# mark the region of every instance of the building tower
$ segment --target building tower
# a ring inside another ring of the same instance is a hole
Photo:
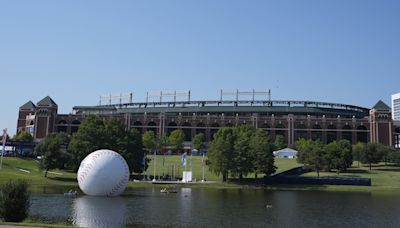
[[[55,123],[57,115],[58,107],[56,103],[48,96],[44,98],[36,104],[35,125],[36,127],[34,133],[34,138],[39,140],[43,138],[49,134],[55,132]]]
[[[34,123],[36,108],[35,104],[31,101],[29,101],[23,105],[19,108],[19,111],[17,125],[17,129],[16,133],[18,134],[24,131],[26,131],[32,134],[33,136],[34,132]]]
[[[393,144],[393,138],[392,140],[393,132],[393,124],[391,116],[391,110],[389,106],[385,104],[381,99],[370,111],[370,133],[371,143],[383,143],[381,144],[392,146]]]

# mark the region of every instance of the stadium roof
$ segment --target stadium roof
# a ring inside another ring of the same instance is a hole
[[[322,115],[326,114],[339,115],[347,115],[359,117],[363,117],[369,115],[369,109],[361,107],[335,103],[318,102],[306,101],[193,101],[189,102],[162,102],[140,103],[134,103],[114,105],[90,106],[76,106],[73,108],[77,113],[82,112],[93,112],[97,111],[102,112],[107,111],[124,114],[125,113],[170,113],[213,113],[220,112],[224,113],[243,112],[250,112],[279,113],[291,113],[295,114],[299,113],[304,114],[318,114]]]

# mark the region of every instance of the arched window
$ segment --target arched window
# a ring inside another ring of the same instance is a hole
[[[78,120],[73,120],[71,123],[71,134],[75,134],[79,129],[79,125],[82,123]]]
[[[302,138],[304,139],[308,139],[308,135],[307,128],[305,124],[302,123],[298,125],[295,128],[295,141],[296,141]]]
[[[285,143],[287,143],[287,130],[285,126],[286,125],[280,124],[279,124],[275,126],[276,130],[275,131],[275,137],[279,135],[283,136],[284,140],[285,138]]]
[[[173,131],[177,129],[177,123],[173,122],[169,122],[171,123],[168,123],[167,132],[168,135]]]
[[[366,143],[368,142],[368,136],[367,127],[363,125],[361,125],[357,127],[357,142],[361,142]]]
[[[184,133],[185,137],[185,141],[190,141],[192,140],[191,125],[189,122],[186,122],[182,124],[182,129]]]
[[[344,127],[343,125],[342,132],[342,139],[347,140],[351,143],[352,143],[352,130],[351,126],[347,125],[345,125]]]
[[[312,140],[321,140],[322,142],[322,129],[320,125],[319,124],[315,124],[312,128],[311,137]]]
[[[158,128],[156,123],[152,121],[148,123],[147,126],[147,131],[153,131],[156,136],[157,134],[157,130]]]
[[[327,143],[330,143],[337,140],[337,129],[335,125],[331,124],[327,127]]]
[[[66,133],[67,131],[67,127],[68,129],[67,124],[68,123],[64,120],[60,120],[57,125],[57,132],[64,132]]]
[[[201,122],[197,124],[196,129],[196,134],[203,133],[206,137],[206,125],[203,123]]]
[[[211,139],[214,139],[214,136],[218,131],[220,127],[221,126],[217,123],[213,123],[211,126],[210,131]]]
[[[261,125],[261,129],[262,129],[268,134],[266,135],[271,135],[271,129],[270,125],[266,124],[268,123],[264,123]]]
[[[133,124],[133,128],[135,128],[141,135],[143,132],[143,127],[141,122],[139,121],[135,121]]]

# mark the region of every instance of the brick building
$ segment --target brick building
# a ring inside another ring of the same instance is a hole
[[[17,132],[30,131],[37,141],[54,132],[66,132],[73,135],[87,115],[95,115],[103,119],[118,118],[125,123],[127,128],[135,128],[142,132],[149,130],[153,131],[160,135],[168,134],[175,129],[182,129],[188,142],[198,133],[204,133],[208,142],[212,140],[213,136],[221,127],[248,124],[264,130],[274,139],[278,135],[284,136],[285,140],[289,145],[293,145],[298,138],[319,139],[325,143],[346,138],[353,143],[362,142],[374,142],[392,146],[399,146],[400,124],[391,118],[391,109],[384,102],[380,101],[371,109],[350,105],[323,102],[295,101],[248,100],[244,101],[237,100],[229,101],[222,100],[214,101],[183,101],[128,103],[113,104],[92,106],[74,106],[72,114],[59,114],[57,105],[51,98],[47,96],[36,104],[30,101],[20,107],[17,128]]]

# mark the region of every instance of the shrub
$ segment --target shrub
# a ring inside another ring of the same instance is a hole
[[[28,191],[28,182],[22,180],[10,181],[0,187],[0,217],[6,222],[20,222],[24,220],[28,216],[28,212],[30,205],[30,195]]]

